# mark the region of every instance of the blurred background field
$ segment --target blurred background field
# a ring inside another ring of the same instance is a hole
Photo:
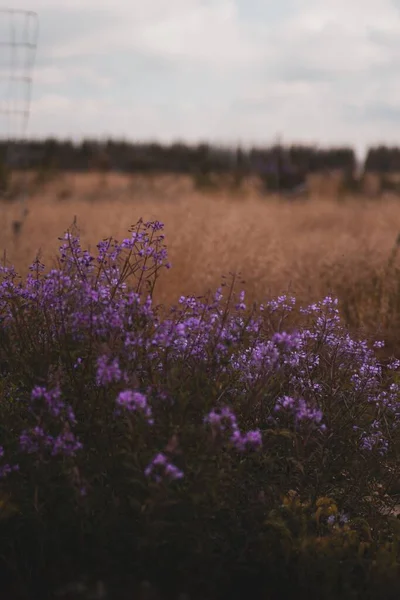
[[[29,189],[29,197],[22,204],[18,194],[1,202],[0,246],[3,262],[14,265],[23,276],[39,251],[46,268],[54,266],[60,237],[76,218],[84,247],[93,248],[98,241],[113,235],[119,240],[128,235],[128,228],[140,218],[161,220],[165,224],[166,242],[172,269],[162,273],[156,286],[154,300],[165,305],[176,304],[180,295],[202,295],[217,288],[223,275],[240,271],[248,301],[262,301],[288,291],[302,302],[314,302],[329,293],[339,298],[342,314],[349,325],[368,336],[385,339],[389,352],[400,352],[400,269],[396,257],[396,242],[400,229],[400,201],[393,192],[372,196],[365,193],[339,193],[334,175],[310,176],[307,196],[289,199],[278,193],[264,194],[256,177],[248,177],[237,191],[227,178],[221,178],[212,189],[200,189],[193,177],[174,174],[130,174],[92,171],[88,172],[60,172],[43,179],[35,172],[13,173],[9,189]]]

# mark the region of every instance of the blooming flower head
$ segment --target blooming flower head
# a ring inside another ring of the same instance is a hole
[[[170,480],[174,480],[183,478],[184,474],[174,465],[169,461],[165,454],[159,452],[153,459],[150,464],[146,467],[145,471],[145,475],[150,478],[152,476],[157,483],[161,482],[164,477]]]
[[[145,395],[139,392],[130,390],[129,389],[120,392],[116,400],[117,405],[124,408],[129,411],[132,412],[138,411],[143,413],[146,417],[149,424],[153,424],[154,422],[152,415],[151,407],[148,405],[148,401]]]

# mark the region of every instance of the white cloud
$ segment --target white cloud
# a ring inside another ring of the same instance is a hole
[[[205,6],[200,4],[193,8],[190,12],[175,14],[161,22],[138,28],[133,42],[135,46],[154,54],[174,56],[178,58],[183,57],[187,60],[199,60],[214,64],[222,62],[226,66],[237,66],[262,59],[263,52],[259,45],[253,42],[248,32],[240,26],[237,8],[233,0],[222,0],[217,4]]]
[[[94,52],[99,55],[106,55],[113,51],[138,51],[154,56],[184,61],[200,61],[209,65],[236,66],[262,60],[262,47],[252,39],[251,32],[241,26],[236,3],[232,0],[216,0],[206,3],[201,0],[189,0],[184,2],[177,0],[167,3],[162,0],[157,0],[149,9],[142,5],[139,11],[132,10],[132,6],[137,6],[135,1],[130,6],[117,22],[105,23],[101,31],[92,30],[84,33],[71,44],[67,42],[54,48],[54,56],[61,58],[71,57]]]
[[[101,88],[106,88],[112,84],[111,78],[101,75],[101,73],[95,71],[83,65],[84,66],[67,66],[62,68],[57,66],[39,67],[35,69],[34,76],[35,83],[40,85],[47,86],[67,85],[76,80],[85,82]]]

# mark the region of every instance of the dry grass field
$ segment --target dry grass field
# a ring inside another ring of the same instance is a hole
[[[261,197],[253,183],[249,182],[240,194],[227,190],[210,193],[196,191],[190,178],[172,176],[132,177],[115,174],[61,175],[46,184],[32,186],[27,205],[29,211],[18,236],[13,231],[12,222],[20,218],[20,204],[13,202],[1,202],[0,207],[0,252],[23,275],[39,250],[46,265],[51,266],[59,244],[57,239],[71,224],[76,216],[84,246],[93,247],[102,238],[113,236],[120,240],[126,236],[128,228],[140,218],[157,219],[165,223],[166,242],[173,269],[162,273],[155,292],[155,302],[167,305],[175,302],[182,293],[200,295],[217,288],[223,275],[239,271],[245,281],[248,299],[260,301],[289,290],[302,301],[314,301],[329,293],[339,296],[344,315],[351,326],[363,326],[368,333],[384,336],[390,344],[396,345],[400,323],[400,277],[395,266],[387,273],[387,264],[400,230],[400,201],[394,198],[374,199],[359,197],[338,201],[330,186],[317,181],[310,199],[290,201],[275,197]]]

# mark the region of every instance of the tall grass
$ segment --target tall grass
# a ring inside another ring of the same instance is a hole
[[[109,173],[107,189],[98,186],[98,176],[93,175],[64,175],[31,197],[29,211],[18,240],[14,239],[12,224],[19,209],[11,204],[1,205],[2,225],[0,233],[0,250],[7,249],[7,260],[21,273],[25,273],[32,256],[40,249],[42,257],[47,266],[52,266],[57,249],[55,238],[77,216],[83,243],[92,248],[100,238],[110,235],[121,237],[132,222],[139,218],[163,220],[169,240],[169,255],[174,265],[173,271],[160,275],[155,294],[155,302],[169,306],[176,303],[181,294],[201,295],[219,285],[221,274],[240,271],[246,282],[247,297],[252,301],[262,302],[268,297],[279,295],[290,290],[301,302],[312,302],[330,293],[340,299],[343,313],[353,328],[363,327],[365,336],[376,335],[376,305],[371,298],[371,287],[386,277],[385,290],[395,296],[395,275],[398,264],[397,256],[390,273],[386,273],[387,262],[400,229],[400,206],[395,199],[379,200],[355,199],[339,203],[316,190],[309,201],[294,203],[283,202],[277,198],[260,198],[251,186],[239,196],[223,190],[211,196],[195,191],[190,178],[155,177],[151,184],[143,177],[128,177]],[[390,305],[383,303],[379,310],[379,335],[391,341],[391,349],[395,350],[394,322],[396,309],[393,296]],[[69,191],[69,199],[57,201],[58,194]]]

